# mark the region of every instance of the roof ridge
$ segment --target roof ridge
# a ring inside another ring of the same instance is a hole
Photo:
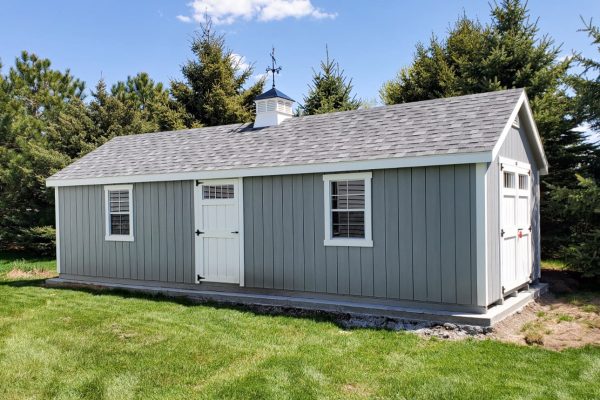
[[[385,105],[387,104],[366,108],[361,108],[354,110],[349,110],[335,111],[321,114],[305,115],[294,117],[294,119],[306,118],[323,117],[334,114],[353,113],[367,112],[373,110],[384,110],[392,108],[400,108],[415,105],[421,105],[425,103],[429,103],[450,101],[472,97],[479,97],[495,95],[506,94],[509,92],[521,92],[526,90],[523,88],[509,88],[511,89],[495,90],[486,92],[466,94],[467,95],[444,97],[400,103]]]

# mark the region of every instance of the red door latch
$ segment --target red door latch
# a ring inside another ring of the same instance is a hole
[[[518,233],[518,238],[522,238],[523,235],[522,230],[519,230]]]

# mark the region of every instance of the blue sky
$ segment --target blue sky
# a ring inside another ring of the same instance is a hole
[[[488,1],[460,1],[306,0],[201,0],[95,1],[85,0],[43,1],[21,0],[3,2],[0,18],[0,55],[4,73],[23,49],[51,59],[54,67],[61,69],[69,68],[74,75],[86,81],[88,88],[93,87],[102,75],[109,84],[141,71],[148,72],[153,79],[164,82],[180,77],[180,66],[191,56],[189,43],[198,25],[194,19],[207,10],[219,24],[215,27],[226,36],[227,45],[246,60],[255,63],[257,74],[263,72],[269,61],[270,48],[274,44],[282,70],[277,87],[298,101],[306,94],[313,67],[317,68],[328,44],[331,55],[338,60],[348,76],[352,76],[357,96],[367,101],[377,99],[379,89],[384,81],[393,77],[401,67],[410,63],[416,42],[428,40],[432,33],[443,36],[451,24],[463,12],[482,21],[490,20]],[[586,35],[576,31],[582,27],[580,15],[600,23],[600,2],[596,0],[551,1],[531,0],[529,6],[532,17],[539,18],[540,33],[547,33],[563,46],[562,53],[566,55],[575,50],[597,57]]]

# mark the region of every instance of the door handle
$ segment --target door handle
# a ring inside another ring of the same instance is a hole
[[[230,233],[235,234],[239,234],[239,231],[233,231]]]
[[[195,231],[196,236],[197,235],[198,236],[202,234],[204,234],[204,232],[203,232],[198,229]]]

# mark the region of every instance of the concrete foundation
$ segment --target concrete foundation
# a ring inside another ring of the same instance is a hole
[[[373,302],[373,298],[368,302],[355,299],[346,300],[329,298],[303,296],[295,294],[268,294],[247,290],[243,292],[220,290],[203,290],[117,282],[81,280],[60,277],[47,280],[45,286],[52,287],[73,288],[80,287],[92,289],[113,290],[123,290],[154,295],[160,294],[168,297],[181,298],[201,302],[214,302],[222,304],[254,306],[282,307],[308,311],[316,311],[369,316],[380,316],[413,321],[423,321],[444,323],[448,322],[461,325],[492,326],[520,309],[538,297],[547,290],[547,284],[539,283],[530,286],[505,299],[503,303],[491,306],[485,313],[477,312],[453,311],[423,307],[407,306]]]

